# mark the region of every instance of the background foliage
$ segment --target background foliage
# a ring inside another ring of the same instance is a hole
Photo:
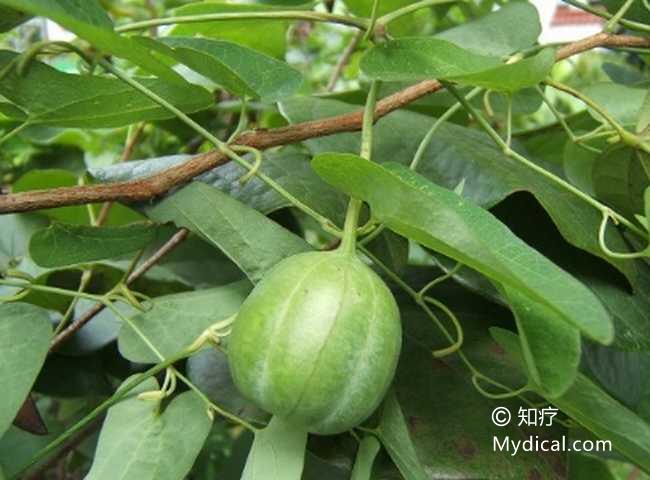
[[[0,376],[0,478],[181,479],[289,479],[302,467],[302,442],[272,422],[236,391],[227,366],[227,323],[254,285],[281,259],[307,250],[335,248],[349,195],[365,200],[370,228],[361,229],[361,255],[388,283],[399,302],[406,337],[394,385],[380,409],[359,430],[334,437],[309,437],[302,479],[430,478],[639,479],[650,472],[650,273],[648,239],[650,212],[650,104],[647,48],[650,17],[646,1],[605,1],[596,11],[607,19],[607,34],[581,46],[539,46],[540,22],[534,6],[524,1],[345,0],[304,3],[300,0],[262,0],[252,3],[128,0],[0,0],[0,187]],[[341,126],[363,107],[371,84],[388,103],[424,86],[429,89],[382,113],[373,130],[372,163],[359,157],[361,121],[323,137],[321,120],[339,116]],[[515,456],[491,450],[493,436],[612,440],[614,452],[590,454],[522,452]],[[515,411],[531,405],[559,407],[561,413],[553,428],[496,428],[489,418],[496,405]],[[222,159],[191,182],[170,182],[162,195],[148,194],[142,179],[188,163],[202,152]],[[33,190],[79,187],[55,192],[48,209],[21,212]],[[127,182],[131,202],[103,202],[110,182]],[[44,17],[75,35],[69,43],[44,38]],[[97,197],[61,203],[67,191],[99,193]],[[257,151],[253,139],[291,134]],[[275,459],[277,441],[299,453]],[[255,453],[241,476],[253,440]],[[615,32],[621,43],[606,42]]]

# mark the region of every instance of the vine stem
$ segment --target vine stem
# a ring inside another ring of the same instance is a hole
[[[597,16],[610,20],[614,17],[612,14],[606,11],[596,8],[577,0],[562,0],[566,3]],[[650,26],[641,23],[621,18],[616,22],[632,30],[644,32],[650,32]]]
[[[177,16],[151,19],[127,24],[116,28],[115,31],[120,33],[151,28],[159,26],[177,24],[223,21],[260,20],[298,20],[333,23],[339,24],[364,30],[368,28],[369,23],[368,19],[357,17],[320,12],[293,10],[283,10],[285,11],[267,12],[239,12],[217,13]]]
[[[587,96],[580,92],[570,87],[559,82],[547,79],[544,83],[555,89],[566,93],[576,98],[597,112],[613,128],[620,137],[622,141],[634,147],[640,148],[649,153],[646,146],[645,148],[635,135],[625,130],[625,128],[608,113],[604,108]]]
[[[447,3],[454,3],[459,0],[421,0],[388,13],[377,19],[377,24],[384,26],[402,17],[424,8]]]
[[[372,152],[373,132],[374,116],[379,81],[373,81],[370,86],[366,101],[363,118],[362,135],[360,152],[360,156],[365,159],[371,160]],[[353,254],[356,249],[356,242],[358,222],[359,217],[362,206],[362,200],[355,198],[351,198],[349,202],[345,218],[343,235],[339,249],[344,253],[349,254]]]
[[[353,37],[343,52],[336,65],[329,80],[325,90],[329,92],[333,91],[345,67],[348,63],[352,55],[355,51],[364,36],[364,32],[360,29]]]
[[[648,237],[642,230],[620,214],[614,212],[608,207],[593,198],[568,182],[529,160],[511,148],[491,126],[485,119],[459,92],[453,85],[445,84],[448,90],[476,120],[485,131],[501,148],[505,155],[523,164],[527,167],[572,193],[587,203],[603,213],[609,212],[611,217],[620,223],[624,225],[631,231],[643,238]]]
[[[626,0],[623,4],[618,10],[609,20],[606,25],[604,29],[605,32],[613,32],[617,27],[619,22],[623,17],[630,7],[635,0]]]
[[[420,294],[403,280],[401,277],[394,272],[378,258],[364,247],[360,246],[359,249],[376,265],[400,288],[412,298],[418,306],[422,307],[424,300],[420,298]],[[478,370],[464,353],[460,347],[453,351],[458,355],[462,362],[470,372],[472,376],[480,378],[505,391],[505,399],[514,396],[518,396],[525,392],[528,388],[524,387],[514,391],[509,387],[489,377]],[[442,333],[453,346],[456,342],[449,331],[440,321],[435,315],[429,315]],[[422,308],[427,313],[431,311],[427,308]],[[479,393],[484,393],[484,389],[479,389]]]

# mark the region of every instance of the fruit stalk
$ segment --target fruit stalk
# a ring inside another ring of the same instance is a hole
[[[360,157],[370,160],[372,155],[372,144],[374,116],[379,81],[373,81],[370,86],[364,111],[360,152]],[[351,198],[347,208],[342,241],[340,247],[340,251],[346,254],[353,254],[356,250],[356,241],[358,221],[362,205],[362,201],[355,198]]]

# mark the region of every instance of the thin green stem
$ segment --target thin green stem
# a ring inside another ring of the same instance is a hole
[[[63,296],[83,298],[97,302],[103,302],[105,301],[103,297],[99,295],[90,294],[82,292],[44,285],[40,285],[31,283],[23,283],[16,281],[0,279],[0,285],[2,285],[50,293]]]
[[[374,31],[375,26],[377,22],[378,12],[380,0],[374,0],[372,7],[370,20],[369,24],[362,41],[366,41],[371,38]]]
[[[373,81],[370,86],[366,101],[363,118],[362,129],[362,135],[360,153],[360,157],[370,160],[372,155],[374,113],[377,97],[377,93],[379,82]],[[356,247],[356,241],[358,222],[362,205],[362,201],[355,198],[351,198],[348,205],[341,244],[339,248],[341,252],[348,254],[354,254]]]
[[[603,31],[611,33],[617,28],[619,22],[623,17],[630,7],[635,0],[626,0],[623,4],[618,10],[609,20],[605,26]]]
[[[460,102],[457,102],[438,118],[423,138],[418,147],[409,168],[412,170],[416,170],[433,138],[433,137],[442,124],[455,114],[455,113],[463,107]],[[470,100],[478,94],[484,89],[477,87],[468,93],[465,99]]]
[[[101,59],[99,63],[102,67],[126,83],[142,93],[172,113],[180,120],[215,145],[216,148],[230,159],[238,164],[248,170],[254,170],[255,167],[234,152],[226,143],[221,141],[179,109],[164,99],[124,73],[105,60]],[[297,208],[313,218],[322,225],[329,225],[329,220],[299,200],[282,187],[274,180],[258,170],[256,174],[259,178],[285,198]]]
[[[53,336],[56,337],[60,333],[70,320],[73,316],[76,307],[78,303],[79,297],[75,297],[71,302],[62,319],[56,327]],[[92,278],[92,270],[88,269],[83,271],[77,292],[83,292]]]
[[[606,229],[609,221],[610,215],[609,213],[603,213],[603,217],[599,229],[598,238],[600,247],[607,256],[618,259],[634,259],[646,257],[650,257],[650,244],[643,250],[639,252],[627,253],[621,253],[615,252],[609,249],[606,244]],[[650,238],[647,239],[650,243]]]
[[[459,0],[421,0],[419,1],[398,9],[384,15],[377,20],[377,24],[385,26],[398,19],[406,15],[408,15],[418,10],[432,6],[456,2]]]
[[[419,299],[419,293],[411,287],[379,259],[364,247],[359,246],[359,249],[394,282],[397,286],[403,290],[421,307],[422,303]],[[472,376],[477,376],[487,380],[494,385],[512,394],[513,390],[497,381],[492,379],[481,372],[476,368],[460,348],[455,351],[463,363],[470,372]],[[442,333],[452,345],[454,342],[454,338],[447,329],[434,314],[432,318]],[[479,392],[483,393],[480,389]]]
[[[612,14],[597,8],[592,7],[589,5],[577,0],[563,0],[564,2],[582,10],[586,11],[602,18],[609,19],[613,18]],[[650,26],[642,23],[621,18],[618,21],[619,24],[624,26],[629,29],[644,32],[650,32]]]
[[[569,94],[578,99],[598,113],[618,133],[622,141],[634,147],[641,147],[640,143],[635,135],[629,132],[617,121],[601,106],[583,93],[559,82],[548,79],[544,83],[556,89]]]
[[[333,14],[324,12],[303,11],[299,10],[286,10],[282,11],[260,12],[239,12],[217,13],[177,16],[151,19],[127,24],[116,28],[116,32],[125,32],[148,29],[148,28],[166,25],[226,21],[259,20],[301,20],[319,22],[335,23],[364,30],[368,29],[369,21],[364,18]]]
[[[566,121],[564,117],[557,109],[551,100],[547,96],[539,84],[536,88],[543,101],[564,130],[571,141],[579,145],[583,148],[594,153],[600,154],[602,152],[598,149],[589,145],[582,143],[592,137],[587,138],[586,136],[576,136]],[[596,128],[598,130],[604,128],[603,124]]]
[[[610,216],[636,234],[645,239],[645,233],[630,221],[580,190],[568,182],[541,167],[510,148],[501,137],[491,126],[483,116],[467,101],[464,98],[453,85],[445,83],[446,88],[462,103],[464,107],[476,120],[497,145],[501,147],[504,154],[540,174],[546,178],[562,187],[601,212],[610,212]]]
[[[3,143],[19,133],[29,126],[32,125],[27,121],[25,121],[25,122],[10,130],[0,137],[0,145],[4,144]]]

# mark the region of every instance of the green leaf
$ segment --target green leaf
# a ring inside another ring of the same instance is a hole
[[[283,59],[286,49],[286,34],[288,27],[288,22],[273,19],[267,20],[240,20],[212,21],[182,24],[178,24],[171,29],[170,36],[199,36],[222,40],[227,40],[262,52],[279,59]],[[274,11],[273,7],[253,4],[232,4],[211,0],[185,5],[173,11],[174,16],[231,13],[246,13],[264,11]]]
[[[31,16],[21,11],[3,6],[4,7],[0,7],[0,32],[4,33],[23,23],[28,20]]]
[[[63,73],[41,62],[33,61],[23,76],[19,76],[15,68],[0,80],[0,93],[19,107],[27,112],[29,123],[66,127],[95,128],[118,127],[141,121],[171,118],[175,116],[146,96],[120,80],[92,75],[80,75]],[[208,107],[213,103],[211,95],[204,88],[186,83],[182,85],[172,84],[149,78],[139,78],[140,83],[188,114]],[[0,51],[0,70],[17,56],[14,52]],[[42,85],[48,85],[48,89],[43,89]]]
[[[516,2],[503,5],[496,11],[488,14],[478,19],[444,31],[434,37],[454,43],[469,51],[482,55],[493,56],[503,56],[522,50],[535,44],[541,32],[541,26],[537,9],[533,4],[525,2]],[[523,24],[526,28],[520,28]]]
[[[529,375],[540,388],[544,389],[549,397],[557,397],[566,391],[574,381],[578,371],[581,356],[580,337],[578,329],[558,318],[551,309],[540,303],[532,301],[526,296],[513,289],[505,288],[504,291],[515,317],[522,351]]]
[[[309,246],[306,242],[256,211],[218,190],[202,183],[195,182],[168,197],[157,205],[147,210],[147,216],[159,222],[174,222],[177,226],[188,228],[219,248],[245,272],[251,281],[256,282],[274,265],[283,259],[294,254],[310,250]]]
[[[158,402],[139,400],[135,394],[149,390],[155,390],[160,388],[154,379],[149,379],[134,390],[132,395],[109,409],[100,434],[93,463],[85,480],[180,480],[188,474],[211,428],[212,424],[206,413],[206,405],[192,392],[186,392],[175,397],[160,414]]]
[[[382,414],[379,426],[379,433],[381,441],[388,452],[391,458],[404,477],[413,480],[425,480],[429,478],[418,458],[413,444],[410,437],[404,416],[394,392],[390,392],[384,401]]]
[[[45,360],[49,347],[51,336],[51,325],[47,311],[32,305],[23,303],[0,304],[0,377],[3,381],[3,393],[0,400],[0,437],[9,428],[15,416],[29,392]]]
[[[553,49],[545,49],[533,56],[511,64],[503,64],[499,58],[480,55],[464,49],[451,42],[431,37],[405,38],[382,43],[370,49],[364,56],[361,62],[361,69],[371,78],[387,81],[413,81],[433,78],[452,81],[462,84],[479,86],[498,91],[511,92],[537,84],[548,75],[555,61],[555,55]]]
[[[434,78],[443,79],[461,75],[483,71],[499,66],[501,62],[499,58],[480,55],[468,51],[448,41],[430,37],[407,38],[384,42],[369,49],[361,61],[361,69],[372,78],[387,81],[409,81],[429,79]]]
[[[176,354],[191,344],[208,327],[235,314],[250,291],[250,283],[243,281],[220,287],[157,297],[153,301],[150,309],[133,317],[132,322],[139,330],[165,358]],[[128,324],[123,324],[118,340],[119,348],[122,355],[129,360],[142,363],[158,363],[160,359]]]
[[[614,448],[646,470],[650,469],[650,425],[644,421],[640,417],[607,394],[597,385],[580,373],[570,389],[563,395],[557,398],[550,399],[552,403],[584,427],[602,439],[611,441]],[[521,355],[516,344],[516,339],[512,333],[497,329],[499,342],[515,359]],[[541,395],[545,394],[540,390]]]
[[[117,257],[138,251],[148,245],[156,236],[157,227],[150,223],[141,223],[118,227],[93,227],[89,226],[54,223],[48,227],[35,233],[31,238],[29,245],[30,254],[35,263],[43,267],[54,268],[84,263],[88,263]]]
[[[616,477],[612,473],[604,460],[574,452],[574,453],[569,454],[569,479],[573,479],[577,480],[581,479],[600,480],[616,480]]]
[[[303,470],[307,437],[307,432],[299,429],[274,416],[266,428],[257,432],[242,475],[241,480],[300,480]]]
[[[650,132],[647,131],[650,124],[650,89],[648,89],[644,98],[643,102],[639,111],[639,114],[636,125],[636,133],[646,135]]]
[[[598,341],[607,343],[613,339],[613,329],[609,316],[595,296],[581,283],[524,243],[488,212],[464,200],[454,193],[430,182],[402,166],[395,164],[385,168],[351,154],[320,154],[311,164],[323,178],[352,196],[363,199],[370,204],[373,216],[393,230],[422,244],[477,270],[508,288],[512,288],[551,309],[556,315]]]
[[[119,35],[114,32],[112,22],[98,0],[86,0],[82,2],[78,0],[0,0],[0,4],[12,8],[35,15],[49,18],[64,28],[86,40],[98,49],[128,60],[167,81],[180,85],[188,84],[184,79],[170,68],[152,57],[147,50],[141,47],[130,39]]]
[[[248,98],[259,98],[265,101],[275,101],[281,98],[293,95],[303,82],[302,75],[296,70],[290,67],[285,63],[246,47],[227,41],[220,41],[202,38],[178,37],[167,37],[159,40],[171,49],[175,59],[215,82],[237,96]]]
[[[373,463],[380,449],[380,445],[377,439],[372,435],[366,435],[360,443],[350,480],[371,480]]]

